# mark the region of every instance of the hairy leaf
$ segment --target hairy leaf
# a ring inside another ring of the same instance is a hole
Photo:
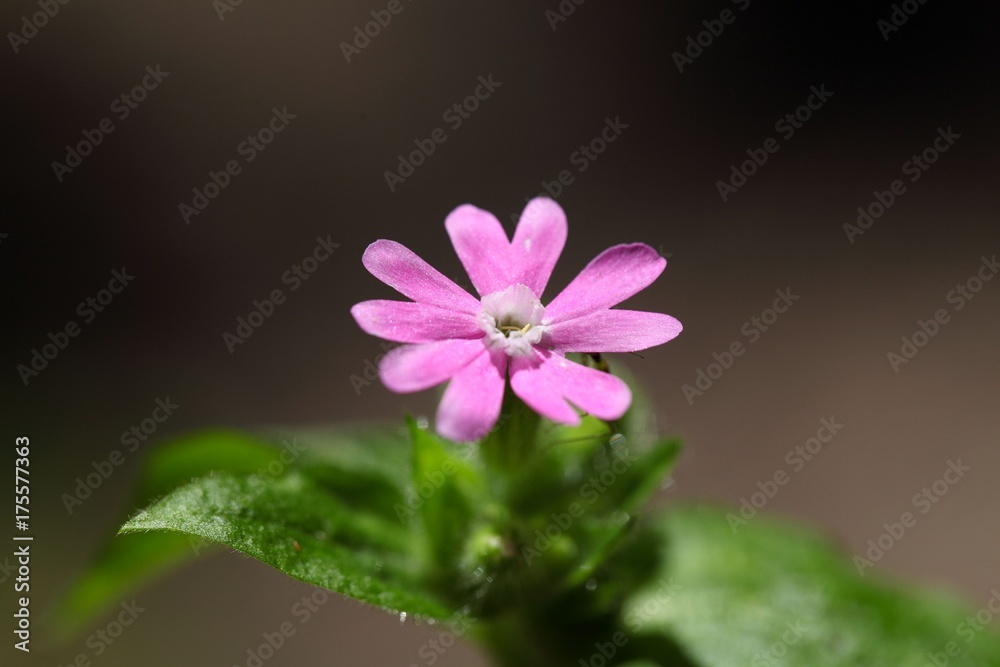
[[[144,463],[137,490],[130,505],[131,513],[146,507],[182,485],[213,473],[256,474],[265,479],[276,479],[292,471],[299,471],[347,507],[356,508],[389,521],[397,521],[394,508],[404,499],[403,490],[410,484],[411,466],[410,442],[405,430],[379,427],[352,426],[322,429],[290,430],[254,434],[225,430],[204,431],[155,447]],[[70,589],[56,613],[56,625],[63,635],[72,635],[95,616],[150,579],[211,548],[214,544],[191,534],[172,532],[137,532],[111,538],[88,569]]]
[[[400,611],[431,618],[447,618],[450,612],[434,600],[420,594],[411,537],[399,524],[377,516],[358,512],[340,502],[315,481],[296,471],[275,480],[258,475],[244,476],[219,475],[200,479],[176,490],[123,525],[122,533],[168,530],[192,535],[225,545],[272,566],[297,579],[393,611]]]

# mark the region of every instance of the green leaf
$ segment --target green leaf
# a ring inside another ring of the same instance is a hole
[[[412,461],[410,440],[405,429],[376,426],[356,426],[274,432],[271,437],[293,443],[298,455],[292,466],[317,482],[346,505],[399,522],[398,506],[405,502],[404,491],[411,483]]]
[[[410,484],[411,466],[410,444],[404,430],[365,426],[277,431],[258,435],[225,430],[212,430],[189,435],[154,448],[145,461],[137,491],[129,505],[132,512],[147,506],[180,486],[212,473],[259,474],[276,477],[290,470],[299,470],[345,505],[397,522],[394,507],[403,500],[403,489]],[[147,532],[116,536],[108,541],[91,565],[67,593],[56,614],[56,626],[62,635],[73,635],[104,609],[111,607],[132,590],[214,545],[191,535],[169,532]]]
[[[678,439],[659,441],[646,451],[640,451],[632,443],[611,444],[611,451],[601,465],[602,470],[596,471],[598,484],[594,485],[599,489],[603,489],[593,503],[593,511],[606,511],[631,512],[637,509],[654,494],[675,464],[681,449],[681,444]],[[607,479],[612,481],[608,484],[601,483]]]
[[[827,542],[800,529],[759,517],[733,530],[722,511],[691,509],[669,513],[659,526],[667,554],[657,579],[630,599],[623,610],[624,625],[638,648],[655,646],[654,636],[675,639],[695,664],[716,667],[733,667],[746,665],[832,667],[924,667],[933,663],[932,655],[942,664],[981,667],[1000,664],[1000,639],[991,628],[975,633],[967,622],[970,611],[946,595],[908,590],[885,584],[869,573],[861,577],[852,562],[834,551]],[[946,655],[949,642],[961,653],[956,657]],[[633,656],[659,660],[655,651]]]
[[[534,454],[536,437],[541,421],[539,415],[532,410],[513,392],[508,383],[504,393],[501,410],[497,423],[489,434],[482,441],[481,449],[482,457],[486,464],[499,471],[513,471]]]
[[[507,501],[515,514],[526,516],[537,514],[546,516],[553,511],[564,511],[571,502],[580,502],[589,487],[588,480],[597,469],[598,460],[602,457],[606,460],[609,449],[609,442],[613,432],[607,423],[592,416],[584,416],[579,425],[573,427],[544,421],[538,433],[538,444],[533,456],[522,464],[520,468],[511,474],[511,484]]]
[[[417,426],[413,419],[407,419],[413,446],[413,495],[411,505],[418,505],[432,562],[443,573],[455,565],[469,536],[473,512],[473,498],[482,490],[482,482],[476,471],[448,449],[438,437]]]
[[[123,534],[160,530],[175,531],[221,543],[274,567],[295,578],[395,612],[402,611],[429,618],[446,619],[450,612],[436,601],[419,593],[419,570],[415,562],[411,537],[398,522],[359,512],[343,504],[312,479],[295,470],[276,479],[259,475],[241,476],[223,475],[199,479],[173,492],[126,523],[122,529]]]

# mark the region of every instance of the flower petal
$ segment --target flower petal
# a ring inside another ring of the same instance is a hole
[[[565,214],[559,205],[551,199],[540,197],[529,201],[519,220],[511,245],[511,259],[519,270],[514,282],[527,285],[540,299],[566,241],[567,233],[567,223]]]
[[[574,352],[633,352],[662,344],[676,337],[682,330],[681,322],[668,315],[657,313],[616,309],[598,311],[569,320],[557,322],[548,327],[542,343],[561,353]]]
[[[389,351],[380,364],[379,372],[383,383],[391,390],[398,393],[406,393],[418,391],[435,386],[454,376],[466,366],[486,348],[481,340],[445,340],[434,342],[402,346]]]
[[[479,301],[452,281],[439,272],[403,245],[389,240],[379,240],[368,246],[363,256],[363,265],[377,278],[407,297],[415,301],[467,313],[477,313],[479,309]]]
[[[566,401],[550,375],[546,372],[543,359],[536,355],[520,355],[511,357],[511,386],[514,393],[536,412],[542,416],[553,421],[573,425],[580,424],[580,416]]]
[[[560,407],[559,403],[565,404],[566,400],[593,416],[610,421],[622,417],[631,403],[631,393],[627,385],[618,377],[572,362],[553,352],[536,348],[537,359],[533,361],[530,357],[517,358],[512,368],[511,385],[514,392],[539,413],[553,420],[571,424],[579,423],[579,417],[574,414],[575,419],[567,419],[568,415]]]
[[[616,245],[604,251],[588,264],[583,270],[546,308],[546,323],[568,320],[591,312],[608,308],[621,302],[645,288],[655,280],[665,268],[666,262],[652,247],[641,243]]]
[[[372,300],[359,303],[351,308],[351,312],[360,327],[367,333],[389,340],[404,343],[422,343],[450,339],[474,339],[484,337],[484,332],[477,322],[475,316],[422,303],[385,300]]]
[[[508,356],[501,350],[485,350],[453,377],[442,397],[437,413],[437,430],[441,435],[454,441],[465,442],[475,441],[485,436],[495,425],[500,414],[505,385]]]
[[[458,256],[478,292],[482,296],[505,289],[512,284],[513,266],[510,255],[510,244],[501,224],[493,214],[471,205],[463,205],[454,210],[446,219],[445,226]]]

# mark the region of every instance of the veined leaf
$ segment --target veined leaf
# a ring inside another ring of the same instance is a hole
[[[258,475],[242,476],[221,475],[199,479],[171,493],[127,522],[122,529],[123,534],[167,529],[221,543],[272,566],[297,579],[389,610],[438,619],[448,618],[449,610],[421,593],[411,537],[399,524],[376,516],[359,513],[345,506],[310,478],[296,471],[273,480]]]
[[[410,483],[411,463],[410,441],[404,430],[379,427],[345,427],[251,434],[218,429],[186,436],[153,449],[146,461],[130,508],[132,512],[145,507],[186,483],[213,473],[255,474],[274,479],[297,469],[346,507],[361,509],[367,514],[397,522],[393,507],[403,499],[403,489]],[[69,591],[56,613],[56,626],[63,635],[73,634],[94,616],[152,578],[209,548],[213,544],[191,534],[172,532],[143,532],[114,536]]]

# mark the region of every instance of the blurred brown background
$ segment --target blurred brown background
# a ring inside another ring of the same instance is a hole
[[[671,313],[686,325],[681,338],[626,362],[649,387],[662,430],[682,435],[689,443],[675,482],[660,500],[738,504],[781,469],[791,477],[764,509],[816,525],[859,554],[957,459],[972,468],[871,571],[952,589],[979,607],[1000,584],[998,523],[1000,279],[989,282],[958,311],[948,295],[998,252],[996,56],[986,4],[908,3],[916,12],[885,40],[877,22],[893,14],[892,3],[637,2],[476,2],[409,0],[348,64],[341,47],[388,2],[68,2],[26,41],[7,36],[4,67],[4,200],[0,260],[3,283],[3,439],[29,434],[33,444],[34,601],[41,617],[115,527],[145,451],[167,436],[211,425],[297,425],[363,418],[397,419],[403,408],[432,414],[433,393],[397,397],[375,383],[357,391],[351,382],[383,349],[356,327],[347,310],[355,301],[392,295],[360,265],[363,248],[376,238],[396,239],[466,285],[442,225],[447,212],[466,201],[495,212],[512,232],[511,215],[564,169],[575,177],[558,198],[570,218],[570,238],[551,285],[550,297],[596,254],[615,242],[646,241],[670,257],[664,277],[628,305]],[[85,635],[58,649],[38,640],[30,658],[2,646],[2,664],[62,665],[84,652],[100,665],[239,665],[309,589],[240,556],[219,553],[174,573],[135,595],[146,611],[103,655],[94,657]],[[266,665],[426,665],[421,646],[439,632],[333,598]],[[84,505],[68,515],[60,498],[166,396],[181,406]],[[231,355],[221,336],[274,288],[284,288],[289,299]],[[83,323],[81,333],[25,387],[16,369],[71,319]],[[725,202],[715,184],[772,136],[781,148]],[[234,158],[243,170],[186,225],[177,207]],[[843,227],[898,178],[907,191],[852,244]],[[440,126],[448,138],[392,192],[383,174]],[[51,165],[107,116],[116,128],[60,182]],[[886,358],[942,307],[951,320],[896,373]],[[88,324],[75,310],[124,266],[136,279]],[[327,236],[341,247],[292,293],[281,277]],[[747,350],[691,403],[681,390],[736,340]],[[901,169],[948,126],[961,137],[914,183]],[[785,454],[815,435],[824,417],[845,425],[814,459],[796,471]],[[726,8],[734,19],[680,73],[672,57]],[[296,117],[250,163],[238,147],[284,107]],[[834,94],[788,139],[774,125],[821,85]],[[501,85],[455,128],[442,115],[491,75]],[[158,65],[168,75],[123,120],[113,103]],[[607,117],[629,126],[583,172],[577,150],[599,135]],[[785,287],[801,298],[758,337],[753,322]],[[23,17],[42,11],[36,1],[5,2],[0,28],[24,34]],[[437,665],[484,665],[471,648],[454,647]],[[1,573],[0,610],[14,608],[9,578]]]

